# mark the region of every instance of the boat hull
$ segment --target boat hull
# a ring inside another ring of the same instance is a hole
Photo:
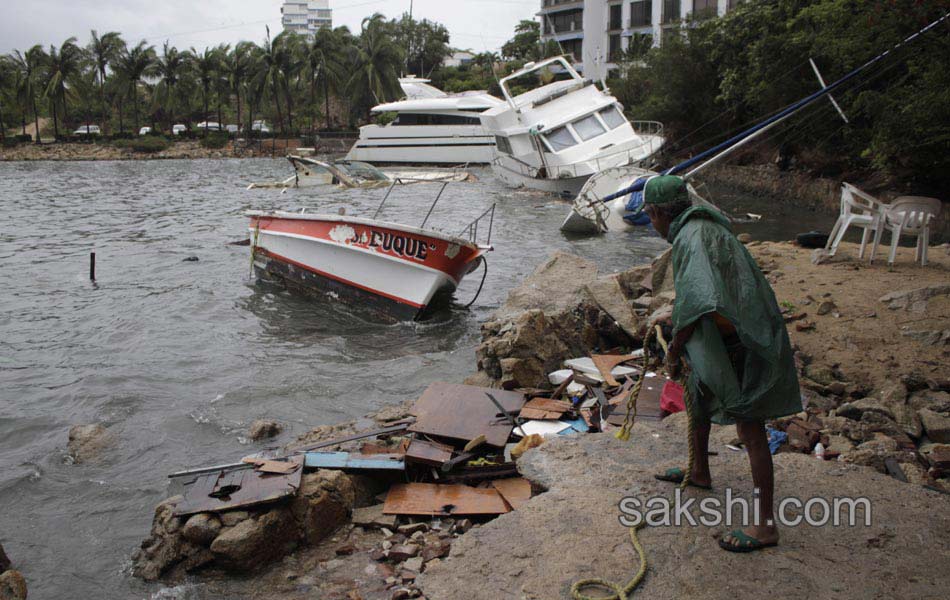
[[[356,304],[391,321],[417,319],[423,316],[435,295],[454,291],[461,279],[477,265],[484,249],[462,240],[435,235],[426,235],[424,231],[409,227],[363,219],[314,215],[293,216],[282,212],[281,216],[257,215],[251,217],[250,234],[255,269],[261,278],[282,280],[289,287],[301,289],[336,300]]]
[[[432,131],[433,126],[384,127],[375,125],[361,127],[360,137],[345,157],[349,160],[355,160],[373,163],[406,164],[478,164],[491,162],[495,144],[494,137],[485,133],[480,126],[439,126],[437,132]]]

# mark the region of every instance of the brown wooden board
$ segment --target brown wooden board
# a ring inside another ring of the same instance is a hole
[[[183,516],[203,512],[216,512],[273,502],[296,493],[300,485],[303,469],[298,467],[294,472],[286,474],[270,474],[256,471],[252,465],[248,465],[199,474],[184,482],[183,500],[176,505],[174,511],[174,516]],[[302,461],[302,457],[294,457],[295,462]]]
[[[636,358],[633,354],[629,355],[591,355],[591,359],[593,363],[597,368],[607,385],[614,387],[620,385],[612,375],[612,370],[620,364]]]
[[[663,387],[669,379],[661,375],[645,378],[637,404],[637,419],[652,420],[659,420],[663,417],[660,407],[660,400]],[[622,401],[617,403],[606,421],[613,425],[622,425],[626,413],[625,396]],[[615,396],[611,403],[618,398]]]
[[[524,396],[520,393],[481,387],[437,382],[430,385],[414,405],[411,412],[418,418],[408,431],[469,442],[483,433],[486,437],[486,444],[503,448],[511,434],[512,426],[485,394],[490,392],[510,414],[518,414],[524,404]]]
[[[511,478],[494,480],[491,483],[494,488],[502,497],[512,510],[516,510],[522,506],[531,498],[531,486],[529,480],[519,477],[515,478]]]
[[[529,420],[537,419],[542,420],[560,419],[563,414],[571,410],[572,406],[569,402],[545,398],[532,398],[522,409],[520,415],[522,419]]]
[[[481,489],[459,484],[406,483],[393,485],[390,489],[383,508],[383,514],[423,516],[443,516],[454,515],[461,516],[496,515],[510,512],[500,494],[494,489]]]
[[[438,444],[434,442],[420,439],[413,439],[410,443],[405,455],[407,463],[419,463],[434,466],[440,466],[452,458],[453,452],[452,447],[442,444]]]

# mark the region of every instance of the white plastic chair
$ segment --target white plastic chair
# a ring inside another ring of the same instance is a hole
[[[843,182],[840,203],[840,214],[830,234],[825,248],[828,256],[834,256],[840,243],[849,227],[854,226],[863,228],[862,240],[859,257],[863,259],[871,233],[879,231],[879,226],[886,204],[847,182]]]
[[[927,250],[929,242],[929,224],[931,219],[939,215],[943,206],[940,199],[915,196],[903,196],[897,198],[884,210],[883,217],[876,232],[870,260],[873,261],[885,229],[891,231],[891,246],[888,264],[892,265],[895,260],[897,249],[901,235],[917,236],[916,254],[915,260],[920,262],[922,266],[927,265]]]

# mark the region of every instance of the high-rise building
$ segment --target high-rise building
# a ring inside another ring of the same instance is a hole
[[[707,19],[723,15],[741,0],[541,0],[541,8],[538,14],[541,20],[542,41],[555,40],[560,44],[565,54],[573,55],[579,69],[588,77],[594,79],[606,78],[610,70],[616,68],[617,58],[633,44],[660,45],[663,31],[685,20]]]
[[[283,30],[292,31],[302,35],[312,36],[319,28],[332,28],[332,11],[329,6],[329,0],[285,0],[281,9]]]

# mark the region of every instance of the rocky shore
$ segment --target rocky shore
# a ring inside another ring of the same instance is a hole
[[[776,456],[777,497],[868,497],[874,510],[870,525],[852,527],[801,527],[785,529],[779,548],[747,557],[720,552],[711,538],[722,532],[706,527],[659,527],[642,532],[651,564],[641,594],[657,597],[758,595],[763,589],[838,598],[896,595],[939,597],[946,566],[919,556],[943,556],[950,523],[950,254],[947,247],[932,248],[930,266],[914,266],[911,249],[902,249],[894,267],[857,261],[855,247],[843,244],[836,259],[816,266],[809,251],[790,244],[749,242],[749,249],[769,278],[786,315],[802,383],[804,411],[771,425],[786,432],[790,440]],[[387,483],[327,469],[303,474],[300,493],[283,503],[250,510],[176,518],[171,511],[180,498],[169,498],[157,507],[151,532],[134,558],[134,573],[144,579],[174,582],[199,571],[210,591],[244,597],[327,598],[566,598],[572,581],[587,576],[625,579],[636,566],[616,509],[621,496],[672,496],[672,490],[653,480],[652,474],[685,461],[685,421],[681,413],[656,424],[636,424],[630,443],[603,434],[561,437],[525,453],[517,468],[541,493],[523,507],[495,519],[476,523],[442,520],[398,523],[382,515],[378,495]],[[477,371],[467,383],[507,388],[547,387],[547,374],[568,358],[638,345],[645,325],[668,309],[674,297],[668,257],[622,273],[600,274],[592,263],[568,254],[555,254],[524,282],[483,327],[483,340],[477,350]],[[715,427],[712,437],[714,490],[690,495],[721,498],[726,487],[747,496],[751,487],[745,454],[726,449],[736,437],[735,427]],[[359,429],[352,424],[319,427],[301,438],[299,444],[339,438]],[[372,415],[376,423],[392,423],[408,415],[408,402]],[[742,583],[731,574],[752,568],[761,575]],[[819,442],[827,450],[823,461],[809,453]]]
[[[198,139],[172,142],[167,149],[153,153],[137,152],[127,148],[120,148],[107,143],[46,143],[38,145],[30,143],[20,144],[12,148],[0,148],[0,161],[75,161],[130,160],[196,159],[247,158],[260,157],[281,157],[296,150],[300,145],[298,140],[265,140],[256,145],[244,146],[240,144],[228,143],[224,148],[216,149],[203,147]],[[329,139],[320,141],[314,152],[321,154],[346,152],[352,144],[353,139]]]

